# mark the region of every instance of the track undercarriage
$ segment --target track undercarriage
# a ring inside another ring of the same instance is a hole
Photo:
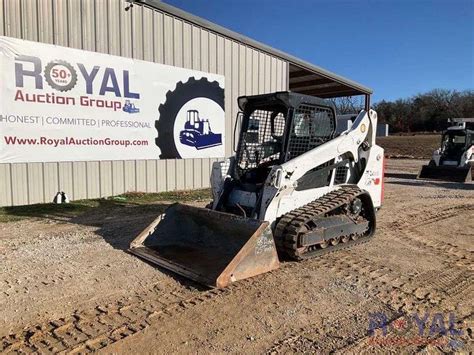
[[[373,236],[375,229],[375,213],[368,200],[368,196],[355,185],[346,185],[337,190],[333,191],[306,205],[292,211],[282,216],[277,223],[274,232],[275,241],[279,253],[296,260],[305,259],[340,249],[344,249],[367,241]]]

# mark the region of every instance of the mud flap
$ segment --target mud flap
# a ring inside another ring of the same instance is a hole
[[[247,218],[203,208],[199,208],[180,204],[173,204],[161,215],[131,243],[129,251],[151,262],[191,279],[209,286],[221,288],[227,286],[233,282],[261,274],[279,268],[279,262],[271,230],[268,222]]]
[[[472,167],[462,167],[440,166],[434,166],[424,165],[421,170],[417,178],[420,179],[428,179],[448,181],[455,182],[472,182]]]

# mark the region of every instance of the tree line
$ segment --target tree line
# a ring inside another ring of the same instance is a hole
[[[461,91],[441,89],[435,89],[425,93],[416,95],[408,98],[391,101],[383,100],[373,105],[378,114],[379,122],[390,124],[390,132],[411,132],[434,131],[442,131],[448,126],[447,122],[448,118],[459,118],[474,117],[474,90],[467,90]]]

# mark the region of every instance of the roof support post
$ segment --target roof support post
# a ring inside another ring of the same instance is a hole
[[[367,113],[370,109],[370,96],[371,95],[367,94],[365,96],[365,111],[367,111]]]

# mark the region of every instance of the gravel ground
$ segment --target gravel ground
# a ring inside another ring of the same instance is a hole
[[[413,179],[424,160],[388,160],[385,202],[378,215],[378,230],[375,238],[366,244],[303,262],[284,262],[279,270],[237,283],[224,290],[210,290],[145,262],[125,252],[129,242],[166,207],[166,203],[144,206],[115,207],[100,213],[94,210],[68,219],[35,218],[0,224],[0,254],[3,271],[1,275],[0,351],[51,352],[100,350],[104,352],[189,353],[256,352],[260,353],[379,352],[399,352],[472,350],[472,334],[473,284],[474,184],[463,184],[421,181]],[[385,317],[388,324],[385,335],[379,330],[373,335],[369,330],[375,314]],[[424,333],[419,334],[412,315],[426,316]],[[448,331],[445,335],[435,331],[429,334],[431,324],[445,325]],[[449,331],[449,316],[453,319],[451,329],[459,330],[461,334]]]

